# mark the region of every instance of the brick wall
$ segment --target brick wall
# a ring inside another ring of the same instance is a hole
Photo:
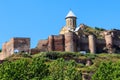
[[[54,51],[64,51],[64,44],[65,46],[64,41],[64,35],[59,35],[55,36],[55,34],[53,38],[54,40],[54,44],[53,42],[54,46],[53,44],[54,48],[53,46]]]
[[[18,50],[20,52],[29,52],[30,46],[30,38],[13,38],[11,39],[10,40],[10,41],[4,43],[2,47],[2,54],[0,54],[0,58],[2,59],[7,57],[13,54],[15,50]]]
[[[48,51],[48,40],[40,40],[38,43],[36,48],[41,50],[42,51]]]
[[[28,52],[30,48],[30,38],[13,38],[14,42],[13,45],[14,43],[13,49],[16,50],[16,49],[20,51],[21,52]]]

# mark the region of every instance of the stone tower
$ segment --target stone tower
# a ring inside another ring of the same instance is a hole
[[[75,46],[74,43],[75,45],[73,38],[74,40],[74,33],[72,32],[67,32],[69,33],[65,33],[65,51],[72,52],[76,51],[75,50]]]
[[[71,10],[70,10],[65,19],[66,19],[66,26],[69,30],[70,29],[74,31],[76,27],[76,20],[77,18]]]
[[[96,44],[95,46],[96,42],[94,35],[90,35],[88,36],[89,40],[89,47],[90,53],[96,53]]]

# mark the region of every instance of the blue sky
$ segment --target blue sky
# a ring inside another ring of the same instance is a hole
[[[120,0],[0,0],[0,29],[1,27],[0,34],[0,48],[1,48],[3,43],[10,40],[10,38],[15,37],[30,37],[31,39],[31,46],[32,48],[35,47],[40,39],[47,39],[49,35],[55,35],[59,34],[60,29],[65,25],[65,17],[69,11],[71,9],[77,17],[77,25],[79,25],[81,23],[94,27],[98,27],[108,29],[114,29],[112,28],[120,29]]]

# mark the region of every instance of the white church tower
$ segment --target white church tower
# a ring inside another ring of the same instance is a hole
[[[74,13],[70,10],[66,17],[65,16],[66,24],[62,29],[61,28],[60,34],[64,34],[68,32],[73,31],[76,29],[76,20],[77,18]]]
[[[66,27],[70,28],[71,29],[75,30],[76,26],[76,18],[75,14],[71,11],[70,10],[66,17],[65,20],[66,18]]]

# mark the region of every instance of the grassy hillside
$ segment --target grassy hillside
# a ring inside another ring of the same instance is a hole
[[[98,54],[92,54],[86,53],[88,54],[83,54],[76,52],[42,52],[34,55],[22,54],[15,54],[6,59],[8,61],[14,61],[20,59],[29,58],[27,59],[32,59],[38,57],[43,58],[45,59],[47,64],[51,64],[50,63],[55,61],[60,58],[62,58],[66,61],[70,61],[71,60],[75,61],[76,65],[77,63],[77,68],[82,71],[95,71],[101,62],[105,62],[110,61],[115,62],[120,60],[120,54],[110,54],[106,53]],[[92,64],[91,66],[86,66],[87,60],[91,60]]]

